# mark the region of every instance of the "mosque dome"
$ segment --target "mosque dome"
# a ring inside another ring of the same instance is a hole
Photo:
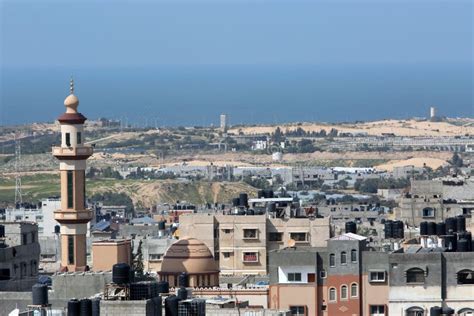
[[[164,255],[161,267],[161,272],[174,273],[178,273],[185,272],[189,274],[200,273],[214,273],[219,271],[219,270],[212,254],[208,247],[202,242],[194,238],[183,238],[170,246]]]

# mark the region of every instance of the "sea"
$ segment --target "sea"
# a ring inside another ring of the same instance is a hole
[[[131,67],[69,67],[63,66],[24,68],[0,68],[0,124],[4,126],[24,124],[34,122],[51,122],[64,111],[63,100],[68,95],[70,76],[74,78],[76,95],[81,99],[79,109],[87,118],[94,119],[102,117],[120,120],[128,125],[144,127],[179,126],[207,126],[219,124],[219,114],[227,113],[230,124],[269,124],[293,122],[347,122],[375,120],[392,118],[397,119],[428,116],[430,106],[436,106],[439,116],[456,117],[474,117],[473,64],[415,64],[286,65],[162,65]]]

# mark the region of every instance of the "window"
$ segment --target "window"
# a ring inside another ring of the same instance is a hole
[[[243,261],[246,262],[258,262],[258,253],[256,252],[244,252],[243,255]]]
[[[71,133],[66,133],[65,136],[65,142],[67,147],[71,147],[70,134]]]
[[[418,307],[412,307],[406,310],[406,316],[424,316],[424,310],[422,308]]]
[[[160,254],[150,254],[149,256],[149,260],[160,260],[162,255]]]
[[[74,264],[74,236],[70,235],[69,234],[67,241],[68,239],[68,264]]]
[[[385,271],[370,271],[369,278],[369,282],[385,282]]]
[[[302,316],[306,315],[305,312],[305,306],[290,306],[290,311],[291,315],[297,315],[299,316],[304,315]]]
[[[69,170],[68,172],[67,170],[67,207],[69,208],[73,208],[73,171]]]
[[[244,229],[243,232],[243,238],[246,239],[257,239],[257,229]]]
[[[0,269],[0,280],[9,280],[11,278],[10,275],[10,269]]]
[[[82,142],[81,137],[81,132],[77,132],[77,144],[81,144],[81,140]]]
[[[226,258],[226,259],[231,257],[231,252],[223,252],[223,257]]]
[[[307,233],[303,232],[293,232],[295,233],[290,233],[290,239],[292,239],[296,241],[297,242],[307,242]]]
[[[356,283],[352,283],[351,286],[351,294],[350,292],[351,297],[357,297],[358,295],[358,285]]]
[[[316,282],[316,274],[314,273],[308,273],[307,276],[307,281],[308,283],[312,283]]]
[[[341,288],[341,292],[340,296],[341,300],[346,299],[348,299],[348,289],[347,285],[342,285]]]
[[[329,259],[329,263],[330,267],[335,267],[335,254],[330,254]]]
[[[37,241],[35,240],[36,238],[35,232],[31,232],[31,242],[34,243]]]
[[[230,234],[231,233],[231,229],[223,229],[224,233],[226,234]]]
[[[326,278],[327,276],[326,271],[325,270],[321,270],[320,273],[320,278]]]
[[[434,209],[430,207],[427,207],[422,210],[422,215],[423,217],[427,217],[431,218],[435,216],[435,211]]]
[[[352,263],[356,263],[358,261],[357,258],[357,250],[353,249],[351,251],[351,261]]]
[[[269,241],[276,242],[281,242],[283,238],[283,233],[279,232],[270,232],[269,235]]]
[[[25,233],[23,233],[22,236],[22,245],[26,245],[28,242],[27,234]]]
[[[422,269],[418,268],[411,268],[413,269],[409,269],[406,273],[406,283],[411,284],[417,284],[424,283],[425,281],[425,277],[424,272]]]
[[[343,265],[347,263],[347,256],[346,252],[341,252],[340,261],[341,259],[341,264],[343,264]]]
[[[291,282],[301,282],[302,280],[302,278],[301,273],[288,273],[288,281]]]
[[[330,288],[329,291],[329,301],[331,302],[335,302],[337,299],[336,293],[336,289],[334,288]]]
[[[459,316],[473,316],[474,314],[474,309],[470,308],[463,308],[459,310],[458,313]]]
[[[460,284],[474,284],[474,271],[470,270],[462,270],[457,273],[457,283]]]
[[[385,306],[383,305],[373,305],[371,306],[370,307],[370,316],[381,316],[385,315]]]

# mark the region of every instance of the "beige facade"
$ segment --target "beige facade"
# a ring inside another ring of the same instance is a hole
[[[290,239],[294,240],[296,245],[318,247],[326,247],[326,242],[330,237],[330,222],[329,218],[316,219],[298,218],[281,219],[277,218],[270,218],[265,215],[242,216],[234,215],[190,214],[180,216],[180,235],[198,238],[204,242],[213,253],[215,258],[219,261],[220,274],[225,275],[249,275],[253,274],[262,275],[267,274],[267,252],[271,250],[287,248]]]
[[[131,247],[131,240],[105,240],[103,241],[97,241],[92,244],[92,256],[93,264],[92,271],[111,271],[114,264],[121,263],[132,264]]]

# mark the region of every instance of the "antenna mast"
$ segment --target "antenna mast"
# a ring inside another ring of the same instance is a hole
[[[15,134],[15,205],[22,204],[22,199],[21,178],[20,171],[21,155],[21,145],[20,141]]]

